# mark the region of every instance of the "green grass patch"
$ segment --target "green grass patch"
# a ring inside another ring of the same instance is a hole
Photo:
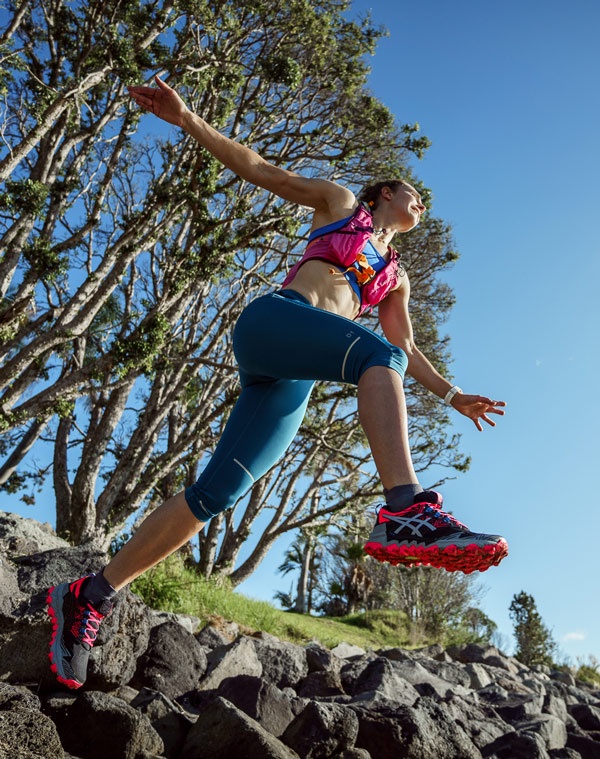
[[[268,602],[255,600],[234,591],[228,583],[211,581],[198,576],[193,570],[186,567],[181,555],[175,554],[136,580],[132,585],[132,589],[151,608],[199,617],[204,625],[215,617],[236,622],[244,632],[264,631],[284,640],[303,644],[315,639],[330,648],[343,641],[365,648],[411,647],[411,636],[405,615],[399,612],[381,610],[333,618],[298,614],[278,609]]]

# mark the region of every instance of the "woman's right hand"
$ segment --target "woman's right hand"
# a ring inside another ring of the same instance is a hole
[[[155,80],[157,87],[139,86],[128,86],[128,93],[138,106],[171,124],[182,127],[185,116],[189,111],[187,107],[176,91],[169,86],[156,75]]]

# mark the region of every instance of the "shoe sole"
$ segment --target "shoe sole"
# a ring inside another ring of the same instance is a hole
[[[84,684],[74,679],[67,677],[62,666],[62,655],[60,644],[63,635],[64,623],[64,616],[62,612],[62,602],[69,589],[67,582],[48,589],[47,599],[47,611],[52,623],[52,635],[49,646],[49,651],[48,655],[50,662],[51,671],[55,674],[57,681],[71,689],[77,689]]]
[[[444,569],[448,571],[460,571],[467,574],[477,571],[484,572],[492,566],[497,566],[508,554],[508,543],[502,539],[496,542],[485,545],[477,545],[473,543],[463,547],[452,545],[441,548],[435,545],[427,546],[415,546],[394,544],[384,545],[378,542],[370,541],[365,544],[365,552],[380,562],[387,562],[393,565],[402,565],[408,567],[414,567],[423,565]]]

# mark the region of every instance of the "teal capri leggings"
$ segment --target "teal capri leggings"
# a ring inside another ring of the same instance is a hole
[[[257,298],[244,309],[234,329],[233,345],[240,372],[241,392],[210,461],[195,484],[185,490],[186,500],[196,518],[203,522],[235,504],[280,458],[293,440],[303,419],[315,380],[357,384],[363,373],[371,366],[386,366],[404,377],[408,361],[404,352],[370,330],[349,319],[312,306],[304,297],[292,290],[283,290]]]

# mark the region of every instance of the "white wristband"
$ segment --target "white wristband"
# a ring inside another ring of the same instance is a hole
[[[451,405],[452,400],[456,394],[462,392],[461,388],[455,385],[448,391],[444,398],[444,402],[448,405]]]

